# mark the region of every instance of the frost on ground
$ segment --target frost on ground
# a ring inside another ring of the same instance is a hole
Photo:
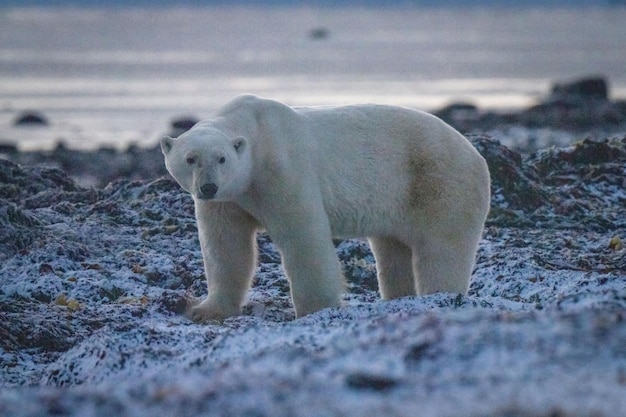
[[[480,247],[469,296],[441,294],[382,302],[377,295],[374,260],[364,240],[338,241],[337,250],[348,279],[344,308],[327,310],[295,320],[277,250],[266,235],[259,235],[260,257],[255,282],[243,315],[221,324],[197,325],[183,317],[186,295],[202,296],[205,286],[191,198],[165,177],[151,182],[119,181],[103,189],[82,189],[57,168],[23,167],[0,159],[0,416],[382,416],[626,416],[626,139],[579,143],[571,147],[521,155],[479,135],[471,140],[488,160],[493,178],[492,210]]]

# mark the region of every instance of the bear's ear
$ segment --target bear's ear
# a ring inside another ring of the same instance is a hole
[[[170,152],[174,143],[174,139],[168,136],[165,136],[161,138],[160,143],[161,149],[163,154],[166,155]]]
[[[245,137],[238,137],[233,139],[232,140],[233,146],[237,153],[241,153],[245,148],[247,144],[247,141]]]

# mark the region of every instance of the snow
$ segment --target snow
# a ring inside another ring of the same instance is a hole
[[[486,416],[612,416],[626,414],[626,250],[609,245],[614,236],[626,237],[623,193],[613,185],[623,173],[623,154],[610,162],[570,164],[574,152],[594,153],[591,143],[566,149],[554,149],[540,158],[524,156],[521,168],[530,173],[539,161],[550,161],[555,176],[569,183],[553,185],[549,176],[535,179],[551,205],[532,211],[505,189],[493,198],[493,207],[513,206],[523,221],[491,216],[479,249],[469,295],[439,294],[382,302],[376,290],[374,260],[365,241],[347,240],[336,246],[348,280],[342,308],[325,310],[296,320],[277,250],[266,235],[259,235],[260,261],[244,314],[221,323],[195,324],[184,316],[186,296],[203,296],[205,285],[191,199],[169,179],[115,183],[100,191],[67,185],[60,171],[3,165],[14,176],[5,182],[13,192],[0,187],[0,196],[24,217],[2,217],[3,224],[25,239],[5,248],[0,272],[0,416],[176,416],[197,415],[226,416]],[[562,212],[572,199],[582,202],[580,209]],[[497,145],[483,143],[479,149],[504,153]],[[585,177],[581,172],[605,172],[604,177]]]

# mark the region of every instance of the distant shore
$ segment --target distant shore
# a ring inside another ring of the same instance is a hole
[[[454,103],[434,113],[465,134],[476,134],[487,133],[510,148],[527,153],[551,146],[565,146],[587,138],[626,137],[626,101],[610,100],[608,83],[602,76],[555,83],[550,94],[541,103],[528,108],[510,112],[485,110],[466,102]],[[26,165],[45,165],[61,168],[81,184],[102,187],[115,179],[150,180],[167,174],[164,165],[159,145],[146,147],[133,145],[123,149],[104,147],[93,150],[71,149],[61,142],[53,150],[20,152],[17,146],[9,144],[0,145],[0,155],[14,162]],[[177,136],[193,125],[198,119],[192,118],[172,119],[165,134]],[[45,116],[31,113],[21,115],[24,125],[47,126]]]

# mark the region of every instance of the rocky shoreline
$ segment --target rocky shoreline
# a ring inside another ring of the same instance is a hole
[[[433,112],[438,116],[466,135],[487,134],[512,149],[524,153],[531,153],[552,146],[563,147],[585,139],[596,140],[626,136],[626,100],[610,100],[609,82],[602,77],[588,77],[564,83],[555,83],[550,93],[539,104],[513,112],[485,110],[468,103],[455,103]],[[20,152],[16,144],[6,143],[0,147],[0,156],[23,165],[44,165],[58,168],[66,172],[81,185],[101,188],[113,181],[121,179],[140,180],[151,180],[167,175],[158,144],[148,147],[132,145],[125,149],[103,148],[92,150],[79,150],[68,148],[61,142],[53,150]],[[176,137],[193,126],[198,120],[191,118],[179,118],[171,120],[169,135]],[[14,121],[16,125],[47,125],[46,117],[36,112],[25,112]]]
[[[596,134],[580,130],[581,140],[566,147],[551,147],[522,152],[503,145],[486,130],[476,129],[467,136],[486,159],[492,175],[492,204],[468,296],[441,294],[381,302],[377,292],[374,260],[364,240],[338,241],[336,248],[347,278],[344,308],[325,310],[296,321],[277,250],[265,234],[258,237],[260,255],[254,284],[243,316],[218,324],[194,325],[183,316],[187,295],[202,296],[206,288],[191,198],[164,174],[160,150],[101,151],[89,155],[61,148],[46,154],[16,154],[0,163],[0,416],[166,416],[170,415],[259,416],[411,416],[417,413],[432,416],[612,416],[626,413],[626,248],[626,135],[583,139]],[[73,167],[99,167],[95,179]],[[608,129],[603,118],[592,129]]]

